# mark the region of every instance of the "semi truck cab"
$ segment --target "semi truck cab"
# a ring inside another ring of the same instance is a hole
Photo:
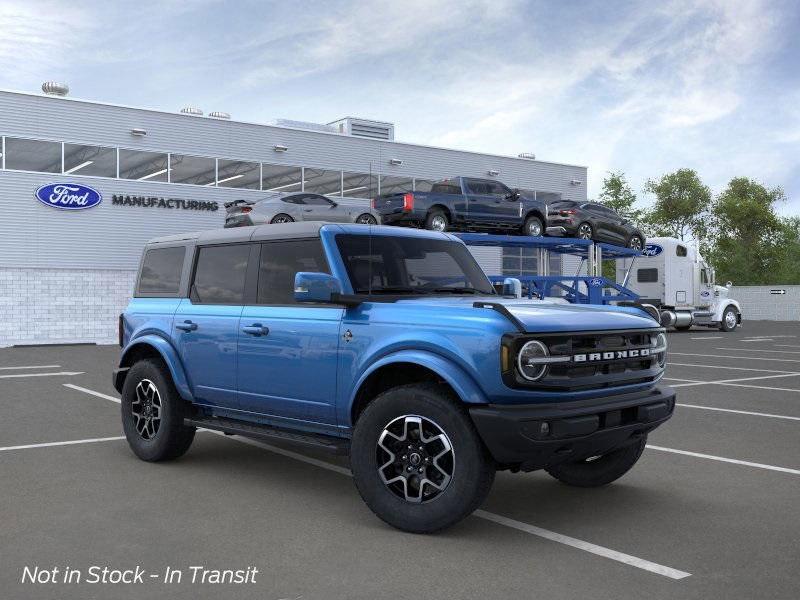
[[[625,285],[641,297],[641,303],[655,305],[661,313],[661,325],[687,331],[692,325],[716,327],[724,331],[731,331],[741,324],[742,316],[740,304],[730,297],[730,282],[725,286],[716,285],[714,269],[705,261],[696,248],[676,238],[660,237],[649,238],[641,256],[634,259],[621,259],[617,260],[616,275],[617,281]]]

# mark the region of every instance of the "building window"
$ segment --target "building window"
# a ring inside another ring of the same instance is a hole
[[[65,143],[64,148],[64,174],[87,175],[113,178],[117,177],[117,148],[71,144]]]
[[[5,169],[32,171],[51,173],[61,173],[62,167],[62,144],[58,142],[53,142],[5,137]]]
[[[341,196],[341,171],[336,171],[308,168],[304,168],[304,191],[327,195],[332,195]]]
[[[214,185],[216,173],[216,163],[215,159],[211,158],[174,154],[170,154],[170,182],[197,185]]]
[[[425,192],[430,192],[435,181],[427,179],[415,178],[414,181],[414,191]]]
[[[221,187],[252,189],[256,190],[260,189],[260,167],[259,163],[219,159],[218,164],[217,185]]]
[[[386,176],[382,176],[380,179],[380,194],[389,194],[409,192],[413,191],[413,178],[408,177]]]
[[[159,182],[168,182],[168,155],[163,153],[119,149],[119,178],[126,179]]]
[[[361,198],[372,198],[378,195],[378,179],[376,175],[363,174],[347,172],[343,172],[343,186],[342,195],[346,197]]]
[[[278,165],[262,164],[262,190],[266,191],[281,192],[298,192],[302,190],[302,169],[299,167],[294,167]]]

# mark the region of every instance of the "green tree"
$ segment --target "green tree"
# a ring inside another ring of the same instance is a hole
[[[600,203],[627,218],[636,221],[640,219],[642,212],[640,209],[634,208],[637,198],[635,194],[632,190],[623,172],[619,171],[617,172],[608,172],[606,177],[603,182],[603,187],[598,199]]]
[[[784,279],[793,277],[797,270],[796,264],[798,240],[798,223],[796,219],[780,219],[775,212],[775,203],[786,200],[782,188],[768,188],[746,177],[738,177],[731,180],[725,190],[717,196],[711,210],[713,230],[713,245],[708,257],[716,270],[720,281],[730,280],[740,285],[755,284],[787,283]]]
[[[644,216],[644,224],[649,234],[677,237],[682,240],[692,239],[701,240],[708,234],[708,213],[712,198],[710,189],[704,185],[694,170],[684,168],[663,176],[658,180],[648,180],[644,187],[645,193],[652,193],[655,197],[655,204]]]

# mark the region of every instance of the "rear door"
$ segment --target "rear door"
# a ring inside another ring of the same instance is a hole
[[[332,426],[336,424],[335,412],[336,378],[340,330],[343,308],[329,305],[297,304],[294,300],[294,277],[297,272],[330,272],[319,237],[310,239],[267,242],[261,243],[258,267],[256,303],[245,306],[239,321],[238,342],[238,397],[241,410],[266,416],[277,422]]]
[[[244,299],[245,277],[253,245],[246,243],[235,244],[206,246],[198,247],[190,286],[190,298],[183,298],[176,311],[173,323],[173,334],[191,388],[198,403],[227,408],[237,408],[236,379],[237,347],[239,324]]]
[[[494,220],[494,206],[497,198],[491,193],[491,187],[487,181],[475,179],[464,179],[464,189],[467,206],[468,222],[480,224],[490,222]]]

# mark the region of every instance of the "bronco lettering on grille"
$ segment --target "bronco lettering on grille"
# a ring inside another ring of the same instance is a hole
[[[649,348],[636,349],[591,353],[577,354],[572,357],[573,362],[591,362],[611,360],[637,358],[646,358],[650,356],[651,352]]]

